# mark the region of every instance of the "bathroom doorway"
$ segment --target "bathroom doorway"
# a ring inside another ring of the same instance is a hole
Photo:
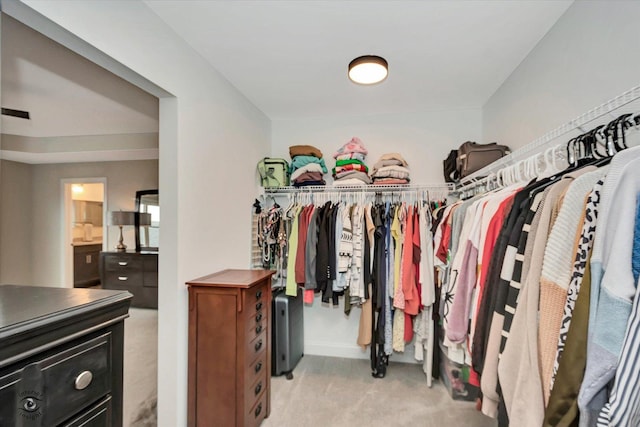
[[[65,265],[64,272],[65,278],[64,282],[67,287],[101,287],[99,269],[100,252],[104,250],[106,242],[107,219],[106,214],[106,178],[84,178],[82,179],[62,179],[65,212],[63,216],[64,220],[65,246]]]

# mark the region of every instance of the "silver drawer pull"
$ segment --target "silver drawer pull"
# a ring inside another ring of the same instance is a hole
[[[89,371],[84,371],[78,375],[75,380],[75,389],[78,390],[82,390],[88,387],[90,384],[92,380],[93,376],[91,372]]]
[[[122,266],[126,266],[128,263],[129,262],[120,261],[119,260],[118,265]]]
[[[126,276],[118,276],[118,280],[123,281],[127,281],[128,279],[128,277]]]

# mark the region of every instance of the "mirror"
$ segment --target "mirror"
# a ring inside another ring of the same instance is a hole
[[[147,226],[140,224],[140,217],[137,215],[135,219],[136,223],[135,228],[136,252],[158,251],[159,247],[160,208],[159,207],[159,193],[157,189],[155,190],[144,190],[136,192],[136,211],[139,213],[147,213],[151,215],[151,224]]]

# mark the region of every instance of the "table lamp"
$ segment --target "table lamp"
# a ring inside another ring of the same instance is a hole
[[[122,230],[123,226],[135,225],[135,220],[136,212],[130,211],[112,211],[111,214],[111,224],[119,227],[120,234],[119,237],[119,242],[116,248],[116,252],[125,252],[127,247],[123,242],[123,234]]]

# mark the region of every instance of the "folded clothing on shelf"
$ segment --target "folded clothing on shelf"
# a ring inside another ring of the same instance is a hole
[[[318,158],[324,158],[322,152],[317,148],[313,146],[309,145],[295,145],[289,147],[289,154],[292,159],[297,156],[312,156]]]
[[[372,168],[370,175],[374,184],[383,185],[399,185],[408,184],[410,181],[410,172],[408,168],[408,164],[402,155],[394,152],[381,155],[379,159]]]
[[[350,141],[345,144],[335,153],[333,157],[336,158],[339,156],[354,153],[360,153],[366,155],[368,154],[368,152],[361,140],[357,137],[353,137]]]
[[[358,152],[351,152],[353,153],[348,153],[342,154],[336,157],[336,161],[353,160],[359,160],[364,163],[366,156],[365,154]]]
[[[403,166],[393,165],[391,166],[385,166],[379,169],[374,173],[373,172],[371,176],[373,180],[386,178],[407,179],[407,181],[410,177],[410,173],[408,169]]]
[[[334,184],[336,184],[344,179],[357,179],[367,184],[371,184],[371,179],[366,173],[359,171],[347,171],[343,172],[335,176]]]
[[[326,184],[323,178],[323,174],[328,172],[321,150],[311,145],[294,145],[289,147],[289,153],[292,159],[290,168],[291,176],[291,183],[295,186],[322,185]]]

